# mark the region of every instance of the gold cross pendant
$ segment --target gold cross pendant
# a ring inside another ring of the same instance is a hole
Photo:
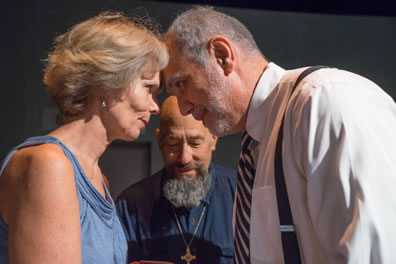
[[[190,253],[190,249],[188,246],[186,249],[186,254],[183,256],[181,256],[181,259],[185,261],[186,261],[187,264],[190,264],[192,260],[196,259],[196,256],[195,256]]]

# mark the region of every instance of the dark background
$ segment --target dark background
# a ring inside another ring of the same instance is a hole
[[[122,11],[129,15],[147,13],[160,23],[163,32],[177,13],[195,3],[218,5],[217,9],[230,14],[241,20],[252,32],[260,48],[268,59],[287,69],[321,64],[353,71],[374,81],[395,99],[396,95],[396,0],[335,0],[315,1],[311,0],[241,1],[177,1],[87,0],[39,0],[23,1],[3,1],[0,19],[1,30],[0,93],[0,161],[8,151],[27,137],[46,134],[55,126],[54,107],[47,97],[42,80],[43,60],[50,49],[55,36],[64,32],[73,25],[106,10]],[[240,134],[220,138],[213,160],[222,165],[236,168],[239,155],[239,144]],[[153,131],[158,125],[158,117],[153,117],[142,136],[138,139],[138,143],[146,143],[149,148],[149,172],[153,173],[162,167],[162,162]],[[161,100],[167,95],[163,94]]]
[[[353,15],[396,16],[396,1],[392,0],[249,0],[245,1],[241,0],[206,0],[202,1],[192,0],[175,0],[173,1],[166,1],[175,3],[202,4],[220,6],[242,8],[257,9],[277,11],[283,11],[330,14]]]

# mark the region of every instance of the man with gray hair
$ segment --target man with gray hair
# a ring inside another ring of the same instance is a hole
[[[236,182],[236,171],[211,163],[212,152],[216,147],[217,137],[212,135],[203,125],[201,121],[197,121],[191,116],[182,116],[179,111],[176,97],[171,96],[165,100],[161,108],[160,121],[160,128],[156,132],[164,163],[164,169],[153,175],[129,187],[121,193],[117,200],[117,208],[122,222],[125,226],[128,244],[128,256],[129,262],[136,260],[151,260],[170,261],[174,263],[213,264],[231,264],[233,252],[232,221],[233,204]]]
[[[392,98],[374,83],[357,74],[328,67],[311,67],[286,71],[264,57],[247,28],[235,18],[207,7],[198,6],[185,11],[176,18],[165,35],[165,39],[170,55],[170,62],[162,73],[167,92],[177,96],[181,113],[185,115],[190,114],[204,123],[214,135],[220,136],[243,131],[234,217],[235,264],[299,263],[319,264],[334,263],[396,263],[396,229],[394,223],[396,216],[396,161],[396,106]]]

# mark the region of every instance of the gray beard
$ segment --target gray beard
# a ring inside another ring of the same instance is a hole
[[[207,124],[210,131],[213,135],[219,136],[223,136],[229,134],[232,124],[232,120],[224,104],[220,104],[219,102],[232,102],[231,93],[231,88],[227,84],[225,80],[218,76],[213,66],[211,66],[206,69],[207,76],[212,87],[216,87],[208,97],[208,101],[210,110],[215,116],[216,120],[215,124]]]
[[[168,176],[163,186],[163,192],[166,199],[175,207],[180,207],[189,208],[193,207],[198,206],[205,197],[209,190],[211,185],[212,178],[209,172],[208,172],[200,167],[195,170],[197,170],[197,174],[195,179],[191,179],[187,176],[184,176],[178,179],[172,175],[169,175]],[[172,170],[168,170],[168,173],[170,174]]]

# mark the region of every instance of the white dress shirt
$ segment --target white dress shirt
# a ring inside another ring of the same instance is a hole
[[[261,77],[253,95],[249,109],[246,129],[251,136],[260,143],[255,150],[256,172],[252,196],[250,235],[251,264],[264,264],[284,263],[274,182],[274,158],[276,142],[283,113],[287,105],[287,110],[284,127],[283,161],[285,178],[294,222],[296,228],[302,261],[307,264],[346,263],[383,263],[396,264],[396,105],[392,98],[374,83],[356,74],[335,69],[322,69],[311,74],[300,83],[289,102],[290,92],[298,76],[304,69],[286,71],[271,62]]]

